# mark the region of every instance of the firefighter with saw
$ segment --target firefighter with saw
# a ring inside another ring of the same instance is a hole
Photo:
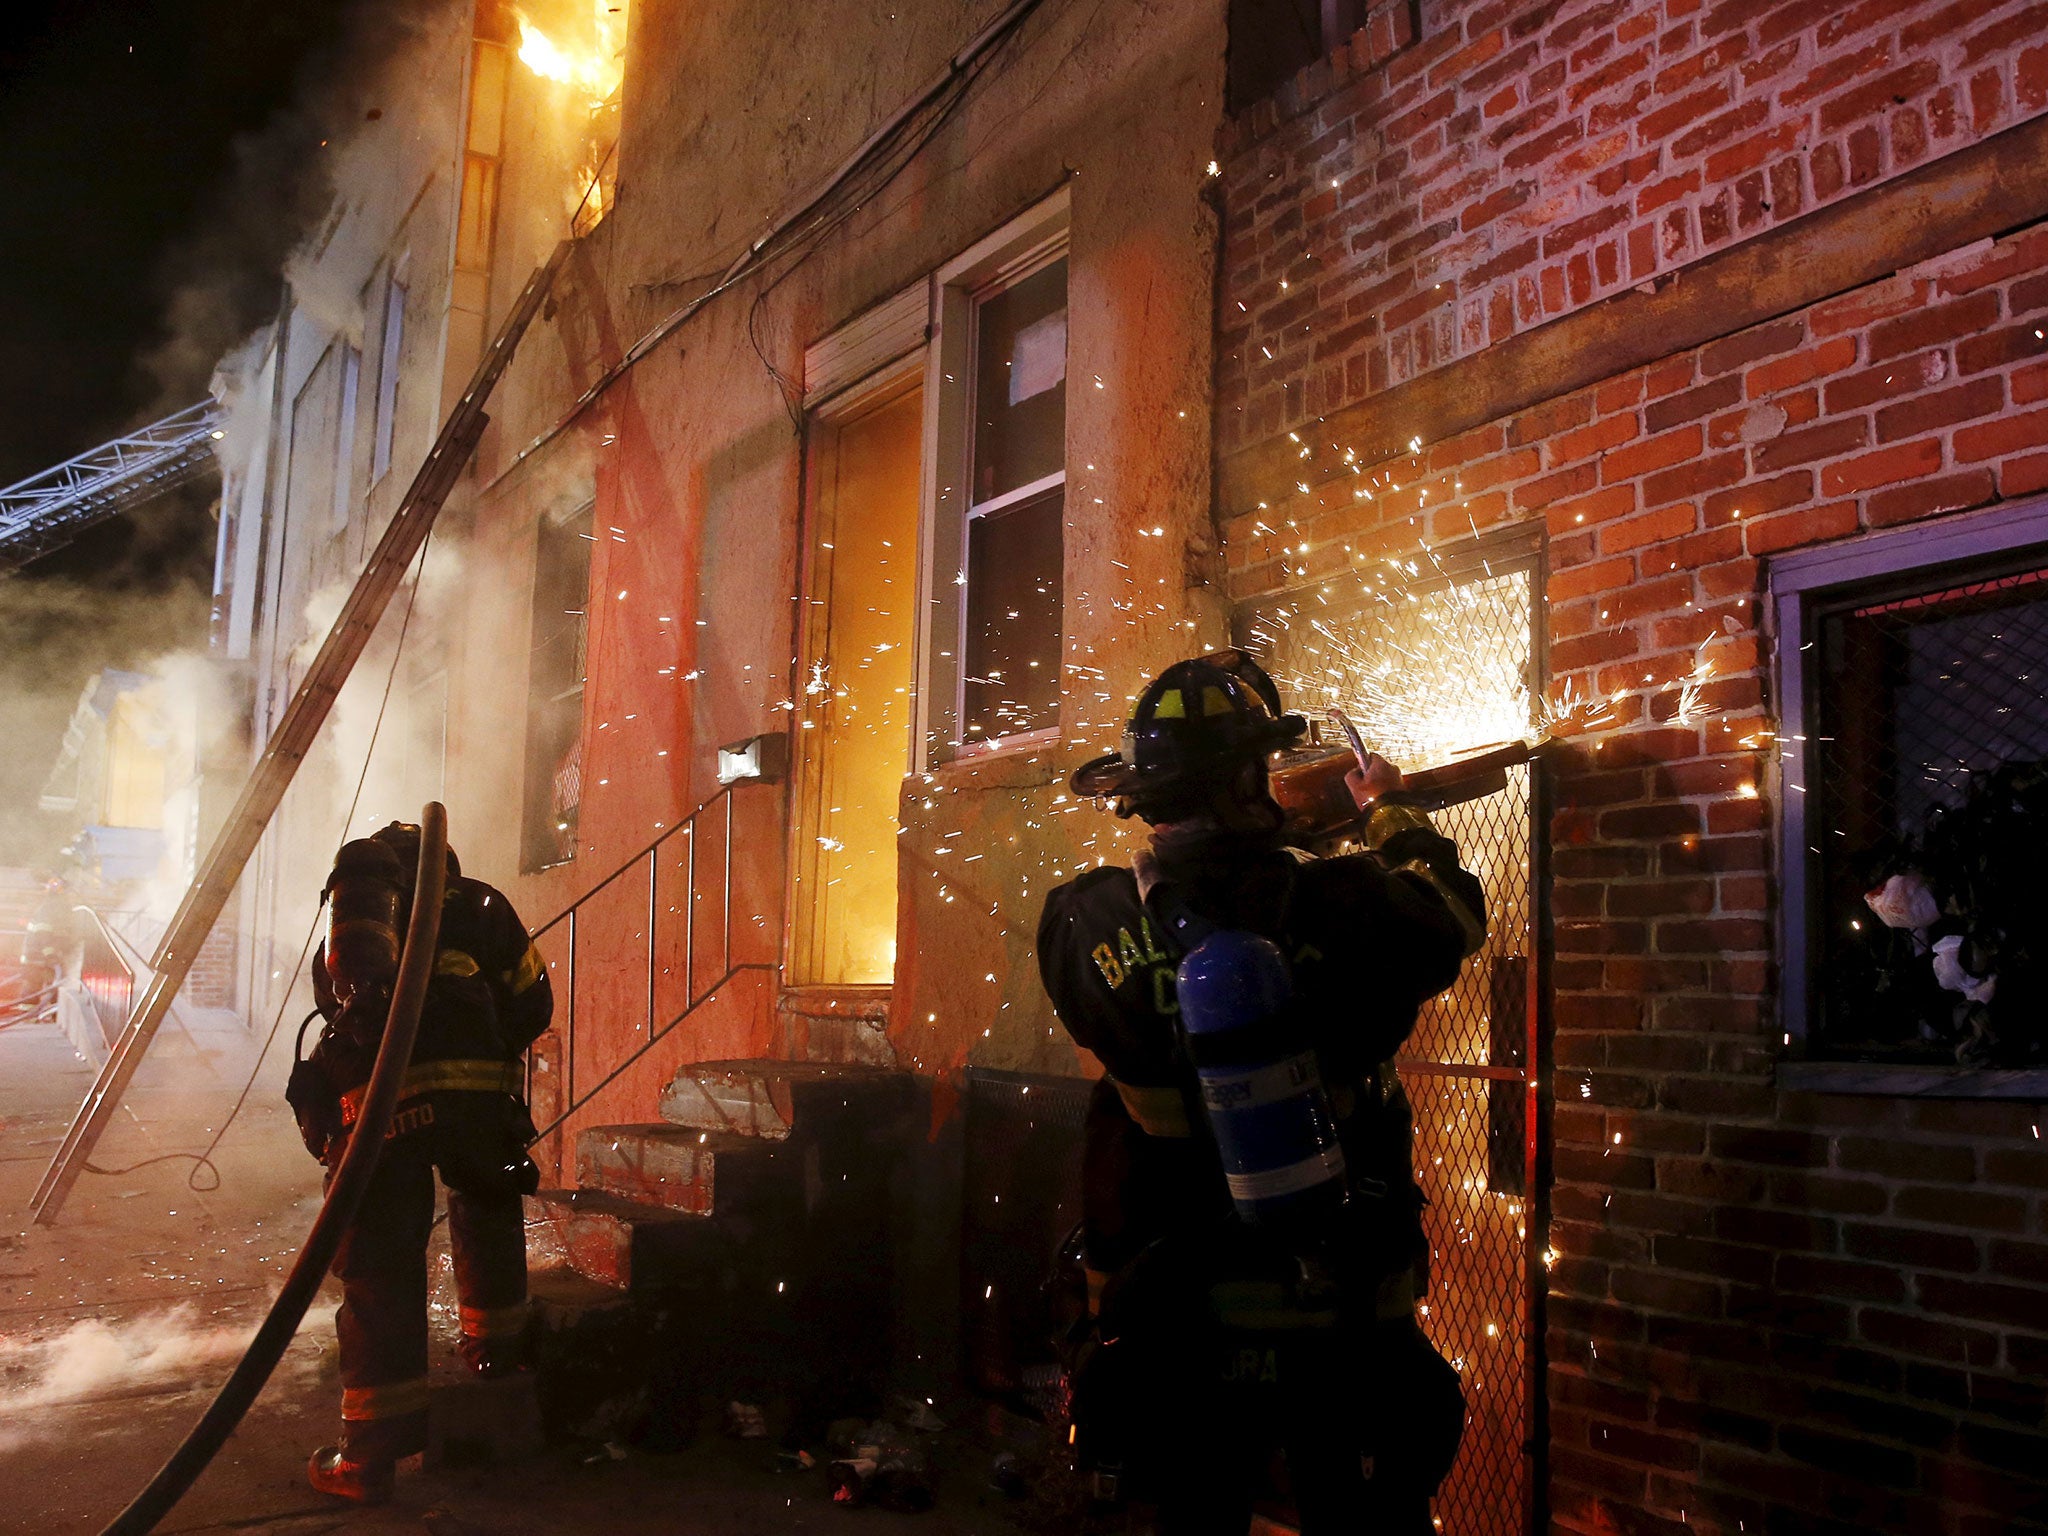
[[[336,1322],[343,1392],[341,1440],[312,1454],[308,1479],[318,1491],[367,1503],[389,1498],[397,1461],[426,1448],[428,1391],[427,1248],[434,1220],[436,1172],[447,1189],[447,1215],[460,1308],[461,1355],[473,1373],[492,1375],[523,1368],[528,1313],[522,1197],[538,1185],[538,1172],[526,1152],[535,1131],[524,1101],[521,1055],[548,1026],[553,1003],[546,968],[509,900],[490,885],[463,877],[451,847],[435,961],[412,1058],[375,1174],[333,1267],[344,1291]],[[341,847],[323,892],[325,931],[312,965],[315,998],[324,1027],[309,1057],[295,1065],[287,1093],[308,1148],[330,1169],[339,1165],[372,1071],[409,916],[419,851],[419,827],[396,823]]]
[[[1070,786],[1150,825],[1151,841],[1128,868],[1102,867],[1052,891],[1037,933],[1042,980],[1067,1031],[1103,1063],[1085,1126],[1082,1247],[1091,1316],[1070,1336],[1075,1448],[1101,1497],[1127,1493],[1158,1506],[1161,1536],[1244,1536],[1266,1471],[1278,1450],[1304,1534],[1422,1536],[1463,1431],[1463,1398],[1457,1377],[1415,1322],[1429,1260],[1410,1157],[1412,1117],[1392,1061],[1426,1001],[1449,986],[1484,938],[1483,892],[1383,758],[1363,753],[1346,781],[1360,812],[1357,852],[1312,859],[1285,844],[1267,758],[1305,732],[1266,673],[1241,652],[1225,651],[1172,665],[1141,694],[1118,753],[1082,765]]]

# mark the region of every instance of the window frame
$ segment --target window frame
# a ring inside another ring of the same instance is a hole
[[[535,741],[537,711],[565,701],[573,693],[577,701],[579,746],[587,745],[589,601],[595,578],[595,495],[586,495],[535,519],[532,533],[534,556],[526,606],[528,626],[528,655],[521,761],[519,833],[519,861],[521,874],[538,874],[577,862],[578,853],[574,844],[562,858],[545,859],[538,857],[532,832],[532,802],[536,792]],[[587,517],[592,531],[576,534],[592,543],[584,579],[585,667],[580,681],[543,698],[538,695],[533,669],[539,648],[533,637],[542,586],[548,577],[542,566],[550,539],[561,535]],[[554,768],[550,765],[543,771],[551,788]]]
[[[1780,1068],[1780,1087],[1865,1092],[1959,1093],[1968,1096],[1998,1096],[2003,1079],[2037,1079],[2010,1088],[2037,1092],[2048,1073],[1892,1064],[1806,1056],[1814,1043],[1812,1010],[1813,960],[1817,953],[1819,913],[1813,910],[1811,860],[1806,799],[1810,681],[1804,657],[1814,643],[1814,621],[1858,589],[1893,581],[1936,589],[1974,564],[2036,551],[2048,561],[2048,496],[1994,509],[1899,527],[1773,557],[1767,562],[1766,583],[1778,720],[1771,788],[1778,806],[1776,849],[1778,901],[1777,924],[1780,1023],[1784,1047],[1793,1057]]]
[[[972,520],[1067,484],[1064,442],[1060,472],[992,499],[977,509],[970,499],[974,440],[976,310],[984,299],[1071,255],[1069,191],[1065,186],[940,267],[933,275],[930,338],[926,356],[924,489],[921,497],[919,591],[912,772],[929,773],[942,764],[1033,750],[1060,741],[1064,697],[1065,585],[1062,571],[1062,645],[1055,722],[1034,730],[970,742],[964,741],[967,555]]]
[[[375,400],[371,462],[370,487],[378,486],[390,469],[397,445],[397,418],[410,295],[409,254],[391,263],[383,286],[384,300],[379,334],[378,373]]]

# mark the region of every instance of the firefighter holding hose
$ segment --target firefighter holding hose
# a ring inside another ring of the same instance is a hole
[[[1391,1061],[1427,1000],[1450,985],[1483,938],[1483,893],[1383,758],[1365,753],[1346,781],[1360,810],[1362,851],[1313,860],[1284,844],[1267,759],[1306,730],[1264,671],[1241,652],[1225,651],[1170,666],[1140,696],[1119,753],[1082,765],[1070,787],[1151,825],[1151,842],[1129,868],[1099,868],[1051,892],[1041,920],[1037,947],[1043,982],[1068,1033],[1103,1062],[1085,1128],[1083,1249],[1093,1322],[1080,1331],[1073,1372],[1075,1449],[1105,1497],[1126,1490],[1158,1505],[1162,1536],[1243,1536],[1271,1453],[1281,1449],[1305,1536],[1336,1532],[1421,1536],[1431,1530],[1429,1505],[1463,1433],[1459,1379],[1416,1326],[1429,1257],[1410,1160],[1412,1116]]]
[[[523,1196],[536,1188],[539,1173],[525,1151],[534,1129],[522,1096],[521,1055],[548,1026],[553,1002],[545,966],[508,898],[484,882],[464,878],[451,847],[434,967],[399,1104],[366,1195],[333,1266],[345,1297],[336,1319],[343,1392],[341,1441],[313,1453],[308,1480],[320,1492],[368,1503],[390,1496],[396,1461],[427,1446],[428,1351],[426,1250],[434,1219],[436,1172],[445,1186],[465,1363],[480,1376],[523,1368],[527,1320]],[[418,826],[394,822],[372,836],[343,845],[323,892],[327,927],[313,965],[314,996],[326,1024],[309,1058],[296,1066],[287,1093],[308,1147],[331,1171],[341,1160],[374,1063],[410,906],[421,836]]]

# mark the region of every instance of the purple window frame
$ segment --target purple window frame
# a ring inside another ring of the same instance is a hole
[[[1925,576],[1929,590],[1939,589],[1966,565],[2037,548],[2048,559],[2048,496],[1990,510],[1895,528],[1773,557],[1767,562],[1766,591],[1775,650],[1774,679],[1779,709],[1776,785],[1779,810],[1777,848],[1780,1021],[1789,1048],[1803,1053],[1809,1036],[1815,914],[1810,909],[1810,849],[1806,811],[1808,690],[1803,654],[1812,644],[1812,615],[1858,586],[1890,578]]]

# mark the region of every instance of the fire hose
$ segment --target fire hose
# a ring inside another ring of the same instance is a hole
[[[243,1356],[204,1414],[142,1492],[102,1531],[101,1536],[138,1536],[153,1529],[186,1493],[242,1419],[288,1347],[361,1204],[388,1133],[410,1058],[435,957],[446,872],[446,812],[439,803],[429,802],[422,811],[419,860],[410,917],[380,1045],[359,1116],[312,1227],[283,1286]]]

